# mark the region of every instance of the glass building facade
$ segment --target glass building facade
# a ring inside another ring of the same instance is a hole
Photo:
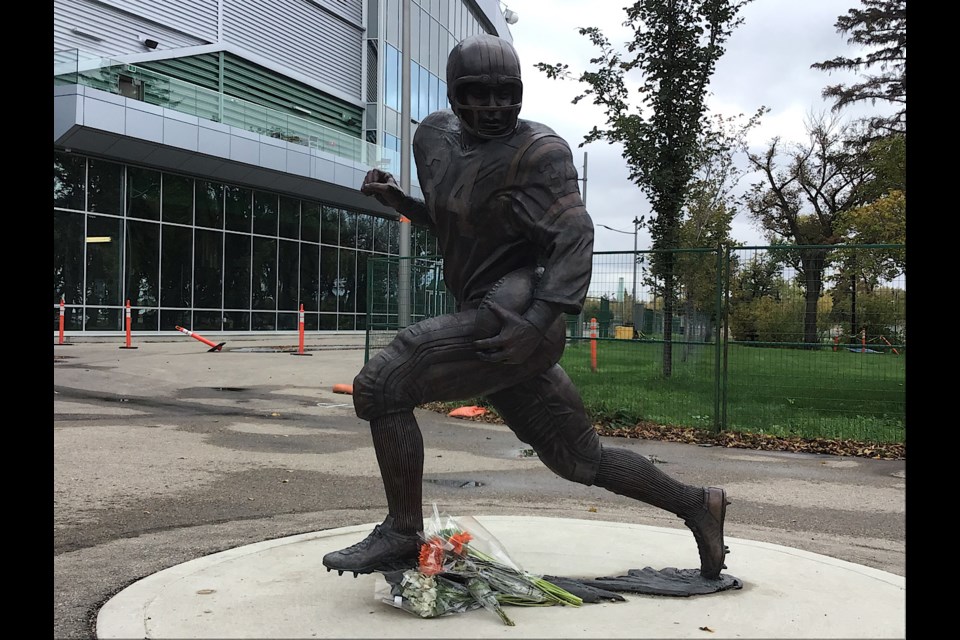
[[[55,329],[59,323],[59,304],[64,301],[66,331],[122,331],[127,300],[131,306],[132,330],[139,332],[174,331],[178,325],[200,331],[297,331],[299,306],[303,305],[305,330],[348,331],[365,329],[367,306],[367,261],[374,256],[399,255],[399,222],[361,211],[256,189],[73,154],[55,152],[53,178],[54,283],[53,290]],[[425,228],[413,227],[411,255],[436,255],[436,241]]]
[[[278,4],[267,25],[250,30],[251,19],[264,16],[255,0],[178,0],[147,6],[134,0],[55,0],[53,230],[53,308],[55,333],[63,321],[64,331],[112,334],[125,331],[125,310],[129,304],[132,330],[140,334],[175,331],[179,327],[205,332],[296,332],[302,304],[305,331],[364,331],[377,301],[368,301],[367,264],[376,257],[437,255],[436,240],[424,229],[412,226],[409,247],[401,247],[400,223],[388,210],[357,192],[362,174],[375,165],[400,177],[403,158],[411,164],[411,194],[420,196],[413,156],[402,153],[403,0],[360,0]],[[410,136],[427,113],[446,107],[446,56],[457,41],[483,31],[511,38],[497,0],[410,0]],[[144,32],[157,44],[145,51]],[[290,41],[302,43],[291,55]]]

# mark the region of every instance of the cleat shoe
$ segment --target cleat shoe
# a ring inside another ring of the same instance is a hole
[[[723,489],[714,487],[705,488],[703,506],[697,514],[684,521],[685,525],[692,531],[696,540],[701,561],[700,576],[710,579],[718,579],[721,569],[727,568],[724,563],[725,555],[730,551],[724,543],[723,532],[726,506],[730,504]]]
[[[398,533],[392,529],[393,518],[389,515],[382,524],[376,526],[371,534],[356,544],[341,550],[328,553],[323,558],[322,563],[329,569],[336,569],[341,576],[344,571],[354,572],[354,578],[359,574],[367,574],[385,567],[402,566],[409,568],[416,566],[421,543],[419,535]]]

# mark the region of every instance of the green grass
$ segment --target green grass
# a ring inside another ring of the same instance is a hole
[[[829,348],[814,350],[729,345],[726,388],[726,430],[790,437],[842,439],[869,442],[905,442],[905,354],[861,354],[842,349],[836,352]],[[674,343],[672,375],[669,379],[662,376],[662,342],[599,340],[597,347],[598,371],[591,370],[589,340],[569,343],[561,363],[580,391],[589,412],[597,420],[632,425],[645,420],[658,424],[712,429],[722,417],[724,404],[717,402],[715,345]]]

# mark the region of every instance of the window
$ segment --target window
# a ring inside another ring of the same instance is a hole
[[[120,73],[118,81],[119,92],[122,96],[142,101],[143,99],[143,85],[141,79]]]

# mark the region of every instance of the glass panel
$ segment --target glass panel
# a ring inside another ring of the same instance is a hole
[[[127,193],[127,216],[152,220],[160,220],[160,196],[161,176],[160,172],[131,166],[127,171],[127,180],[128,184]]]
[[[431,113],[441,108],[441,99],[442,97],[439,93],[439,78],[436,76],[431,76],[430,79],[429,97],[430,101],[430,111]]]
[[[370,215],[361,213],[357,215],[357,248],[363,250],[373,250],[374,244],[373,222],[374,218]]]
[[[222,284],[223,232],[209,231],[197,229],[194,235],[195,240],[194,263],[194,306],[198,308],[221,309]]]
[[[300,239],[300,199],[284,196],[280,196],[279,203],[280,210],[279,235],[286,238]]]
[[[416,91],[411,91],[411,97],[410,112],[413,118],[420,121],[419,112],[419,95]],[[411,77],[410,79],[411,87],[418,87],[420,70],[420,66],[411,60]],[[414,43],[416,40],[411,39]]]
[[[250,271],[251,249],[251,236],[228,233],[225,235],[224,256],[224,307],[229,308],[246,310],[250,308]],[[250,319],[246,319],[243,330],[246,330]]]
[[[158,309],[143,309],[131,308],[131,330],[133,333],[147,331],[154,332],[158,331],[159,315]]]
[[[357,236],[358,214],[348,210],[341,210],[340,223],[340,232],[339,243],[341,247],[352,248],[357,248]]]
[[[241,231],[249,233],[251,230],[252,208],[252,190],[240,187],[230,186],[225,186],[226,227],[228,230]]]
[[[126,299],[130,300],[132,307],[157,307],[159,303],[160,237],[160,225],[156,223],[128,220],[126,226]]]
[[[370,254],[358,252],[357,256],[355,297],[356,301],[356,311],[359,313],[365,313],[367,309],[367,264]]]
[[[319,313],[320,319],[320,330],[337,330],[337,315],[328,313]]]
[[[189,310],[161,310],[160,315],[160,331],[175,331],[177,326],[187,328],[191,328],[191,314]]]
[[[53,285],[54,303],[59,304],[62,298],[66,304],[82,304],[83,300],[84,236],[84,214],[53,211],[53,245],[54,250]]]
[[[431,73],[435,74],[439,73],[440,65],[440,57],[442,53],[442,48],[440,37],[441,31],[439,22],[435,19],[431,19],[430,24],[430,58],[428,66]]]
[[[256,312],[251,314],[252,318],[251,323],[251,329],[255,331],[271,331],[276,330],[276,312]]]
[[[399,79],[400,58],[399,53],[396,48],[388,44],[387,49],[385,63],[385,90],[384,101],[385,105],[395,110],[400,110],[400,90]]]
[[[399,42],[400,25],[401,17],[399,0],[387,0],[386,15],[386,34],[389,41],[395,43]]]
[[[123,165],[100,160],[89,159],[89,198],[88,203],[89,211],[123,215]]]
[[[85,330],[108,330],[112,331],[121,329],[121,318],[124,312],[119,308],[92,308],[88,307],[86,310],[85,321]]]
[[[81,156],[71,155],[55,152],[53,170],[53,206],[58,207],[83,211],[85,207],[85,183],[86,159]]]
[[[321,259],[320,268],[319,285],[320,307],[320,311],[337,311],[337,297],[334,292],[334,288],[338,270],[338,250],[333,247],[327,247],[321,247],[320,255]]]
[[[385,254],[388,250],[389,230],[388,228],[391,223],[387,219],[379,217],[372,217],[374,229],[374,251]]]
[[[218,229],[223,229],[224,211],[224,184],[202,180],[196,180],[196,225]]]
[[[182,227],[162,225],[161,262],[161,289],[160,306],[165,307],[191,307],[192,271],[192,250],[193,244],[192,229]],[[161,325],[164,324],[163,313],[161,313]]]
[[[422,121],[430,113],[429,100],[429,94],[430,74],[425,72],[420,74],[419,87],[416,87],[411,84],[411,92],[415,91],[419,91],[419,116],[417,119]]]
[[[321,206],[319,203],[305,202],[302,203],[301,218],[301,239],[306,241],[315,242],[320,242],[320,228]]]
[[[265,238],[253,237],[252,283],[252,309],[276,310],[276,279],[277,257],[277,240],[272,238]]]
[[[277,301],[278,309],[285,310],[299,310],[299,286],[298,282],[299,274],[299,242],[281,240],[279,243],[277,279]]]
[[[121,257],[122,219],[103,216],[89,215],[87,222],[86,253],[86,305],[121,305]]]
[[[299,300],[303,303],[305,311],[317,311],[319,299],[319,253],[320,249],[319,245],[300,243],[300,271],[299,275],[300,289]]]
[[[355,329],[355,316],[352,314],[344,314],[342,313],[337,315],[337,329],[343,331],[351,331]]]
[[[171,222],[185,224],[192,224],[193,198],[193,178],[169,174],[163,174],[162,219],[166,222]]]
[[[420,15],[420,36],[419,40],[415,42],[411,41],[414,48],[419,48],[419,56],[416,50],[411,53],[411,57],[414,57],[420,61],[422,67],[426,69],[429,65],[430,55],[430,43],[429,39],[430,29],[430,19],[428,6],[424,8]]]
[[[278,222],[278,195],[274,193],[254,191],[254,214],[253,229],[255,233],[276,237],[277,236]]]
[[[339,270],[338,277],[335,282],[334,291],[338,298],[338,313],[355,311],[356,264],[356,251],[352,250],[341,249],[339,257]]]
[[[410,223],[391,222],[388,227],[389,233],[389,241],[388,245],[390,255],[399,255],[399,232],[401,224],[408,224]]]
[[[222,313],[219,311],[195,311],[193,315],[193,329],[200,331],[220,331],[222,328]]]
[[[335,246],[339,245],[339,209],[325,205],[322,207],[321,228],[321,242],[327,244]]]
[[[250,313],[244,312],[230,311],[232,312],[224,312],[224,322],[223,327],[224,331],[249,331],[250,321]]]
[[[290,330],[298,330],[299,320],[299,313],[277,313],[277,324],[276,328],[283,331]]]

